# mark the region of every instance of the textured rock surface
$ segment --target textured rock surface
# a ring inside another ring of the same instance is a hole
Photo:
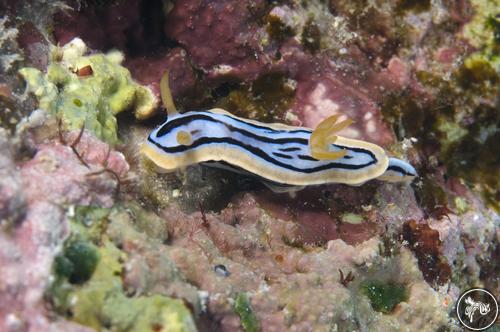
[[[0,129],[0,145],[2,150],[0,160],[0,219],[3,225],[9,223],[11,224],[16,223],[19,219],[23,217],[23,211],[25,207],[25,198],[22,189],[21,177],[17,169],[13,160],[13,149],[7,133],[4,129]]]
[[[301,244],[296,233],[298,223],[285,219],[276,219],[263,209],[252,194],[241,195],[228,209],[221,211],[220,216],[206,214],[207,226],[203,226],[201,214],[194,214],[189,217],[172,210],[165,211],[163,215],[169,226],[175,230],[171,239],[173,248],[168,254],[191,281],[209,293],[207,307],[220,330],[232,330],[235,317],[230,319],[227,315],[234,314],[231,307],[230,298],[241,292],[249,294],[253,310],[264,330],[328,330],[335,326],[340,330],[350,330],[355,329],[383,331],[390,327],[397,330],[405,326],[411,329],[435,330],[443,326],[448,326],[448,312],[453,306],[452,301],[454,294],[449,294],[446,290],[436,291],[426,283],[418,266],[417,260],[405,246],[381,247],[381,236],[376,235],[356,245],[349,245],[342,239],[331,240],[323,247],[311,243]],[[402,283],[408,288],[408,300],[397,305],[395,310],[389,315],[375,312],[360,289],[360,285],[367,280]],[[341,283],[339,270],[353,273],[355,277],[353,282],[344,287]],[[231,274],[227,277],[217,274],[213,267],[222,263]],[[388,217],[394,213],[392,204],[388,204],[380,212]],[[384,255],[386,251],[396,250],[398,254]],[[306,297],[308,304],[303,305]],[[406,209],[403,213],[412,213]],[[387,225],[390,229],[396,225]],[[356,237],[353,230],[350,235]]]
[[[198,303],[196,290],[188,285],[167,257],[157,257],[158,250],[153,255],[145,248],[136,248],[137,244],[148,243],[156,250],[154,239],[164,239],[169,235],[165,232],[153,232],[161,230],[160,220],[153,215],[146,213],[138,206],[131,205],[124,208],[105,209],[88,206],[77,206],[71,225],[71,235],[66,241],[62,253],[55,258],[55,279],[47,293],[47,297],[57,312],[78,323],[100,330],[104,329],[142,331],[196,331],[190,312],[181,300],[168,297],[164,294],[173,294],[179,297],[188,299],[186,303]],[[126,283],[128,274],[133,279],[136,274],[140,274],[140,279],[151,283]],[[146,242],[141,238],[142,234],[134,228],[139,224],[150,237]],[[145,261],[138,262],[134,250],[140,251]],[[156,284],[163,282],[168,283],[168,288],[163,289]],[[150,274],[151,269],[157,273]]]
[[[0,328],[5,331],[38,331],[43,330],[66,331],[89,331],[87,329],[63,320],[51,318],[44,301],[44,293],[51,279],[53,259],[68,233],[66,207],[76,204],[89,204],[112,205],[116,181],[105,174],[93,177],[87,176],[90,172],[101,169],[108,149],[107,145],[87,135],[82,135],[81,146],[92,146],[93,152],[85,160],[91,169],[85,167],[69,147],[54,142],[38,145],[36,154],[30,161],[15,164],[8,149],[16,149],[4,136],[3,153],[2,181],[7,185],[2,185],[1,202],[9,202],[3,210],[2,224],[7,220],[12,220],[11,224],[2,225],[0,252],[1,274],[0,291]],[[128,166],[122,155],[114,151],[109,156],[110,162],[108,166],[121,176],[127,171]]]

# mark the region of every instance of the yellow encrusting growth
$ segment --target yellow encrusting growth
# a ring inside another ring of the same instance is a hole
[[[160,90],[161,98],[163,105],[166,109],[168,114],[171,115],[178,113],[174,103],[169,85],[169,71],[167,70],[162,77],[161,81],[160,82]]]
[[[336,114],[322,121],[312,133],[309,141],[309,145],[311,150],[311,156],[319,160],[333,160],[341,158],[345,156],[347,152],[345,151],[330,151],[329,147],[336,141],[338,136],[334,135],[354,122],[350,119],[337,123],[340,115]]]
[[[185,131],[179,131],[177,134],[176,139],[178,143],[178,144],[187,146],[191,144],[192,142],[192,138],[191,134]]]

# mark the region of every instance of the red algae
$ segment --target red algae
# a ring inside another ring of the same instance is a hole
[[[409,220],[403,227],[403,238],[409,242],[410,247],[416,254],[420,268],[426,281],[432,284],[439,285],[443,285],[448,282],[451,276],[451,268],[442,255],[441,242],[439,238],[439,232],[430,228],[428,224],[424,223],[418,223],[414,220]]]

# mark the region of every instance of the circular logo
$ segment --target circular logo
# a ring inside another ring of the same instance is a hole
[[[461,295],[456,306],[456,311],[458,318],[462,325],[471,330],[480,331],[487,329],[494,324],[499,314],[499,309],[497,300],[489,291],[479,288],[475,288],[468,290]]]

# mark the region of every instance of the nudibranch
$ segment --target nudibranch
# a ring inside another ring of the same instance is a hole
[[[162,100],[168,112],[168,120],[152,131],[141,151],[154,162],[162,171],[173,171],[197,163],[230,169],[239,173],[250,174],[261,178],[266,185],[275,191],[297,190],[305,186],[332,183],[342,183],[352,185],[358,185],[375,178],[391,182],[410,181],[416,176],[416,171],[412,166],[401,160],[388,157],[383,148],[371,143],[339,136],[335,134],[350,124],[350,120],[339,121],[339,116],[335,115],[328,118],[319,124],[315,130],[276,123],[264,123],[235,116],[225,110],[217,108],[201,111],[177,112],[168,85],[168,74],[165,74],[160,83]]]

